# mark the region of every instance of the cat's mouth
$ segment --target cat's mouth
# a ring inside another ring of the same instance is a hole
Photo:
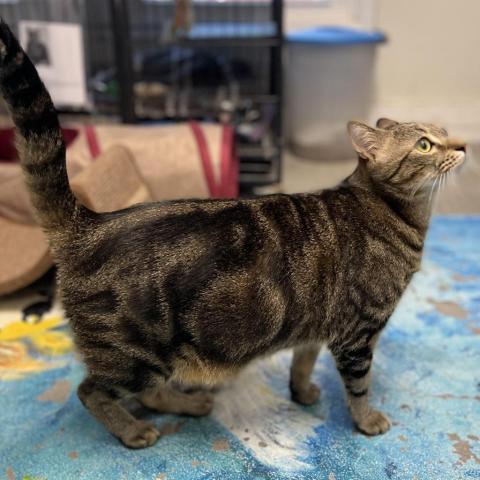
[[[446,173],[458,167],[463,164],[466,158],[465,148],[461,148],[463,149],[456,150],[448,155],[440,164],[438,168],[439,172],[442,174]]]

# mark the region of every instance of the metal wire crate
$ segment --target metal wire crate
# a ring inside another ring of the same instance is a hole
[[[88,87],[93,113],[118,115],[125,124],[143,121],[182,120],[191,118],[229,122],[235,125],[240,168],[240,183],[245,188],[277,182],[280,178],[280,164],[282,141],[282,0],[20,0],[0,5],[0,13],[14,27],[21,20],[37,20],[79,23],[83,26]],[[179,7],[188,4],[193,17],[183,29],[175,28]]]

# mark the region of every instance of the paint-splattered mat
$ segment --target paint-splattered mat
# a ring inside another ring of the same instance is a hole
[[[40,322],[20,322],[8,308],[0,312],[0,476],[9,479],[227,479],[279,479],[371,480],[378,479],[438,480],[480,479],[480,218],[443,218],[433,220],[422,270],[417,275],[380,341],[374,364],[372,403],[387,412],[393,421],[393,428],[382,437],[368,438],[354,432],[345,405],[342,387],[329,353],[323,353],[313,375],[322,388],[321,402],[315,407],[303,408],[290,402],[287,385],[290,354],[285,352],[253,365],[219,394],[212,417],[199,419],[148,415],[165,434],[154,447],[139,451],[127,450],[108,434],[80,405],[74,391],[82,376],[82,368],[71,349],[71,343],[61,316],[53,311]]]

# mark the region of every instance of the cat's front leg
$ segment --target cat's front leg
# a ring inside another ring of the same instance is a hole
[[[345,347],[341,349],[332,349],[338,369],[343,379],[347,394],[347,402],[354,422],[359,431],[368,435],[376,435],[384,433],[390,429],[390,422],[387,416],[371,407],[368,401],[368,396],[370,384],[371,366],[373,355],[373,351],[376,339],[368,343],[357,344],[353,347]]]
[[[320,394],[320,390],[315,384],[311,382],[311,375],[320,349],[320,345],[307,345],[294,348],[294,351],[290,374],[290,388],[292,399],[293,400],[303,405],[312,405],[318,401]]]

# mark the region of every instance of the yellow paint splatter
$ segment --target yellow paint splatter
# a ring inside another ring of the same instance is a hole
[[[69,336],[63,332],[57,331],[53,331],[51,332],[46,332],[40,335],[37,335],[31,338],[32,343],[37,350],[41,353],[49,355],[62,355],[67,353],[73,349],[73,342]]]
[[[33,373],[41,372],[49,368],[53,368],[57,366],[53,364],[50,365],[44,361],[32,358],[29,354],[26,346],[20,342],[0,342],[0,380],[13,380],[23,378],[25,375]]]
[[[64,324],[61,317],[52,316],[52,317],[47,318],[38,323],[28,323],[19,320],[11,323],[4,327],[0,331],[0,341],[7,341],[18,340],[24,338],[31,338]]]
[[[58,363],[49,362],[31,357],[26,344],[22,340],[28,339],[32,346],[40,353],[52,356],[65,354],[73,349],[73,342],[65,332],[51,330],[64,324],[64,319],[59,316],[50,316],[37,323],[32,323],[16,320],[0,328],[0,380],[12,380],[22,378],[26,375],[39,372],[58,367]]]

